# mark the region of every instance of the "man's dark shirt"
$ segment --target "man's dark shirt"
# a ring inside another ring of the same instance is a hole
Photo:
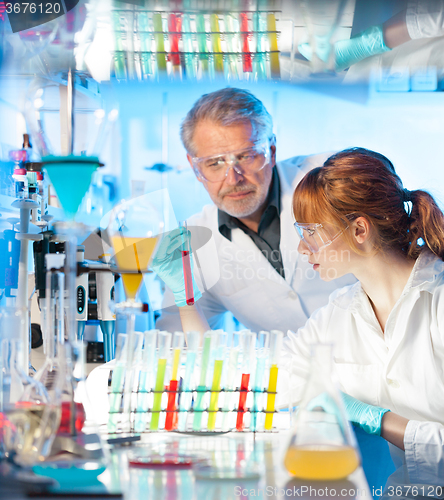
[[[280,242],[280,185],[279,178],[276,167],[273,167],[272,179],[268,196],[266,207],[261,217],[257,233],[253,231],[246,226],[239,220],[218,209],[218,220],[219,232],[226,238],[231,241],[231,230],[235,228],[239,228],[251,238],[255,244],[279,274],[285,278],[282,256],[279,248]]]

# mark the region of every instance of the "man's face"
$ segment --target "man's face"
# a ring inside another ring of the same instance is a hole
[[[262,170],[247,176],[236,172],[233,168],[229,169],[228,174],[222,181],[214,182],[209,182],[204,179],[199,179],[204,185],[212,200],[218,208],[236,218],[247,218],[262,213],[267,198],[272,176],[272,169],[275,163],[275,146],[271,145],[271,152],[270,161]],[[205,157],[241,150],[254,146],[254,141],[251,124],[246,122],[229,126],[223,126],[210,121],[201,121],[196,126],[193,139],[196,157]],[[192,166],[191,156],[187,155],[188,160]]]

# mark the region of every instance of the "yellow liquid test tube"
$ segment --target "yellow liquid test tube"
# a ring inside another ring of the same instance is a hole
[[[164,41],[164,35],[162,23],[162,17],[161,13],[153,13],[153,25],[155,33],[154,36],[156,47],[156,57],[158,69],[159,72],[166,73],[167,69],[165,48]]]
[[[218,14],[210,14],[210,22],[212,45],[212,50],[214,57],[214,68],[217,73],[224,73],[223,56],[221,42],[221,37],[219,23]]]
[[[280,67],[278,47],[277,39],[276,26],[276,21],[275,14],[269,13],[267,16],[267,25],[268,37],[270,48],[270,60],[271,78],[280,78]]]
[[[275,404],[277,384],[278,370],[278,366],[274,364],[270,367],[270,371],[268,388],[268,392],[266,408],[265,426],[265,430],[272,430],[273,419],[275,408]]]
[[[208,424],[208,430],[214,430],[216,421],[216,417],[218,408],[218,402],[220,390],[221,377],[222,373],[223,365],[223,360],[215,360],[211,393],[209,409]]]
[[[165,358],[158,360],[157,372],[156,377],[154,398],[151,422],[150,423],[150,430],[158,431],[159,424],[159,420],[161,408],[161,404],[162,394],[164,390],[164,380],[166,368],[167,361]]]

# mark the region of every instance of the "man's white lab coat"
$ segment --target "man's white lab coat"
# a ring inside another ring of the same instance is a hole
[[[327,283],[322,281],[304,256],[300,255],[297,250],[300,239],[293,225],[292,204],[292,197],[295,187],[308,171],[323,164],[330,154],[295,157],[277,164],[281,193],[281,238],[280,247],[285,273],[285,279],[280,276],[256,246],[250,237],[238,228],[232,230],[232,242],[221,235],[218,228],[218,214],[216,205],[206,205],[202,212],[190,218],[188,224],[193,236],[192,240],[195,278],[203,295],[199,302],[211,327],[215,329],[221,327],[224,312],[229,311],[244,325],[253,331],[278,329],[286,333],[288,329],[295,330],[304,325],[307,319],[314,311],[328,302],[328,296],[333,290],[356,281],[351,275]],[[161,318],[157,321],[157,328],[170,331],[181,329],[178,307],[174,306],[167,310],[163,310]],[[197,226],[203,226],[211,230],[211,240],[202,246],[195,246],[195,235],[192,229]],[[175,304],[172,294],[168,289],[163,302],[163,308]]]

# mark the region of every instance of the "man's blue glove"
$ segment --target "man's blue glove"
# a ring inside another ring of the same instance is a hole
[[[181,250],[185,240],[189,240],[191,236],[189,231],[185,232],[185,228],[179,228],[165,234],[155,254],[151,267],[173,292],[176,305],[180,307],[187,305],[186,301],[185,284]],[[190,250],[190,261],[194,298],[196,302],[202,295],[194,279],[192,254]]]
[[[385,45],[383,34],[382,26],[378,25],[369,28],[360,34],[350,39],[337,41],[334,45],[336,68],[338,72],[366,58],[392,50]],[[312,49],[308,43],[303,43],[298,46],[299,51],[306,59],[311,60],[312,54]],[[318,53],[319,58],[326,61],[328,57],[328,53]],[[318,45],[323,48],[323,43]]]
[[[380,436],[381,432],[381,424],[383,415],[390,410],[364,403],[342,392],[342,396],[348,420],[352,422],[369,434],[372,434]]]

